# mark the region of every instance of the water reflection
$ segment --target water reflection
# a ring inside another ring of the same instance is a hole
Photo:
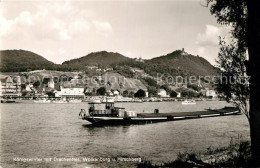
[[[97,125],[89,124],[85,124],[81,126],[85,129],[83,130],[89,131],[87,132],[91,135],[102,134],[100,133],[107,135],[105,134],[109,134],[110,135],[123,133],[124,134],[128,132],[131,126],[132,125],[121,125],[123,126],[119,125],[115,125],[107,126]]]

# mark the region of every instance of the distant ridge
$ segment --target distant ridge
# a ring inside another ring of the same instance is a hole
[[[109,66],[113,67],[122,66],[121,71],[127,67],[136,67],[145,70],[145,72],[152,75],[156,75],[158,73],[167,73],[173,75],[180,75],[182,76],[186,74],[191,75],[199,75],[203,76],[208,75],[215,75],[218,73],[218,69],[213,66],[205,59],[201,57],[192,55],[187,53],[183,50],[177,50],[171,53],[161,56],[153,58],[149,60],[138,61],[134,59],[125,56],[119,53],[113,52],[101,51],[97,52],[93,52],[82,57],[63,62],[62,65],[56,64],[48,60],[37,54],[30,51],[22,50],[6,50],[0,51],[0,56],[1,60],[0,69],[1,72],[19,72],[31,70],[35,70],[44,69],[48,70],[69,71],[82,70],[86,69],[86,66],[96,65],[105,67]],[[127,72],[130,70],[126,70]]]
[[[83,68],[84,66],[91,65],[101,65],[105,66],[113,64],[117,64],[132,60],[133,59],[124,56],[118,53],[103,51],[99,51],[101,52],[93,52],[85,56],[67,61],[63,62],[62,65],[66,65],[75,67],[79,67]]]
[[[159,57],[153,58],[151,60],[147,60],[146,62],[151,64],[155,64],[159,65],[168,66],[178,69],[181,69],[182,71],[190,73],[196,75],[213,75],[217,74],[217,69],[213,66],[205,59],[199,56],[195,56],[187,53],[183,50],[177,50],[173,52]]]
[[[43,57],[37,54],[30,51],[22,50],[3,50],[1,51],[0,52],[0,61],[1,59],[0,67],[0,71],[3,72],[18,72],[30,70],[45,69],[53,69],[55,68],[55,64],[53,62],[49,61]]]

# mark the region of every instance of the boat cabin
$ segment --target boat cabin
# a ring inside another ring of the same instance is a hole
[[[118,117],[122,116],[123,113],[124,115],[125,109],[126,108],[116,107],[114,106],[114,102],[108,102],[102,103],[90,102],[89,105],[89,115],[91,116],[108,117]],[[103,106],[101,109],[100,106],[101,106],[103,105]],[[104,106],[105,104],[105,108]]]

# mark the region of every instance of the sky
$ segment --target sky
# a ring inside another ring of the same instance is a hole
[[[216,65],[215,61],[219,50],[219,36],[228,36],[229,28],[218,24],[215,17],[210,14],[209,8],[201,6],[204,0],[116,0],[93,1],[87,0],[68,1],[58,0],[53,1],[43,0],[31,1],[33,0],[0,0],[0,50],[13,49],[19,49],[28,50],[38,54],[55,63],[59,64],[67,60],[81,57],[93,52],[103,51],[116,52],[132,58],[140,57],[144,59],[149,59],[167,54],[179,49],[184,48],[186,52],[194,55],[198,55],[208,60],[211,64]]]

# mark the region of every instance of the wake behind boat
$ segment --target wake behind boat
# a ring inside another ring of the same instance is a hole
[[[138,124],[153,123],[158,122],[171,121],[185,119],[211,117],[229,115],[236,114],[240,114],[239,110],[233,107],[225,107],[221,109],[209,109],[202,111],[193,112],[189,112],[159,113],[159,109],[155,109],[153,113],[137,113],[134,111],[128,111],[124,109],[126,108],[120,107],[115,107],[113,102],[105,102],[101,103],[91,102],[89,104],[89,110],[81,109],[79,115],[82,120],[86,120],[93,124],[106,125],[115,125],[134,124]]]

